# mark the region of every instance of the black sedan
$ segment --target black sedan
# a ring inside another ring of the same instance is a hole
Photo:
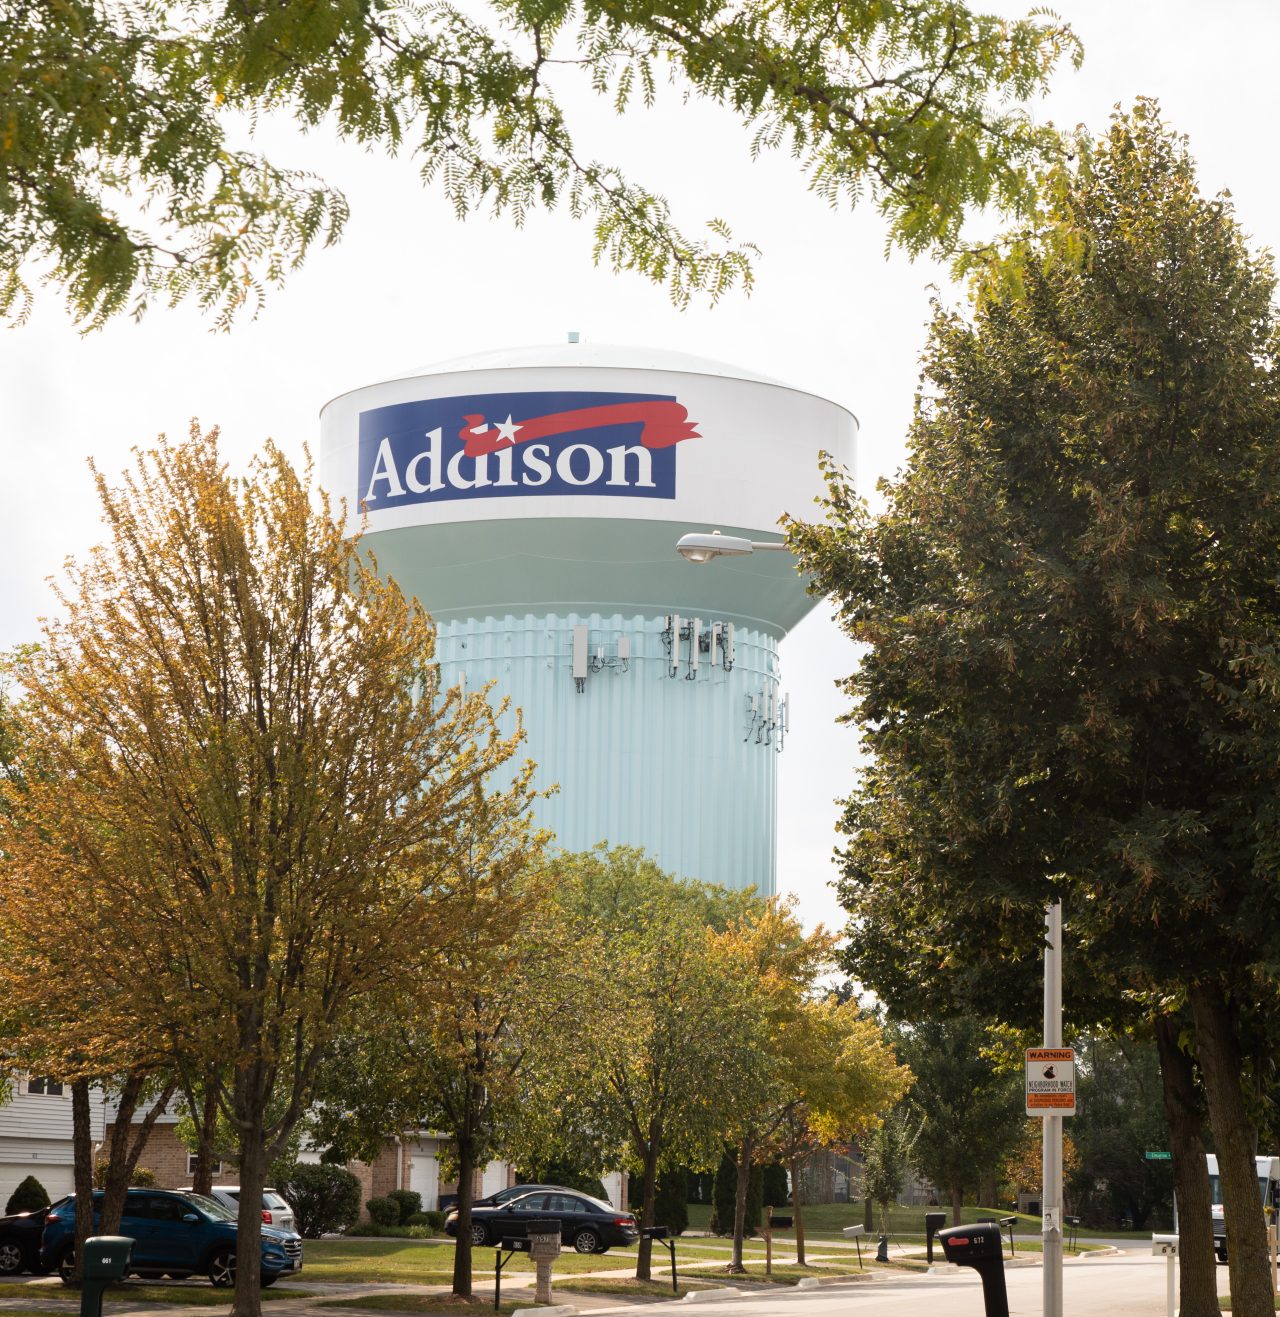
[[[0,1275],[11,1275],[26,1270],[43,1275],[46,1269],[39,1264],[39,1255],[42,1235],[48,1208],[28,1212],[0,1216]]]
[[[504,1238],[525,1236],[530,1221],[554,1218],[560,1221],[563,1242],[582,1254],[602,1253],[614,1246],[626,1247],[639,1238],[635,1217],[619,1211],[606,1202],[581,1194],[560,1190],[527,1192],[496,1206],[475,1206],[472,1210],[471,1235],[473,1246],[498,1245]],[[457,1232],[457,1213],[455,1209],[446,1217],[445,1231],[454,1237]]]

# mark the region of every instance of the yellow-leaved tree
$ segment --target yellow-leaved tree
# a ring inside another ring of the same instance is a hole
[[[36,1043],[66,1076],[94,1074],[145,1047],[168,1058],[190,1092],[216,1075],[216,1099],[238,1137],[241,1184],[235,1317],[260,1314],[260,1191],[266,1170],[307,1110],[318,1069],[334,1046],[405,980],[429,972],[440,947],[465,928],[467,909],[447,899],[447,879],[477,803],[497,794],[490,777],[517,749],[520,732],[504,735],[484,695],[440,689],[431,619],[384,578],[312,484],[269,442],[241,478],[228,472],[216,436],[193,427],[189,439],[141,452],[119,487],[95,471],[107,536],[60,588],[61,618],[45,626],[44,644],[19,663],[20,697],[10,709],[33,770],[8,790],[0,816],[0,994],[47,993],[56,971],[58,1003]],[[506,791],[526,792],[520,774]]]

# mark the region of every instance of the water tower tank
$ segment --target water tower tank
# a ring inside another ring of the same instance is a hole
[[[447,362],[343,394],[322,410],[322,479],[329,492],[346,499],[354,526],[362,505],[379,566],[428,609],[439,627],[438,654],[446,683],[474,689],[490,681],[522,711],[541,785],[560,789],[540,806],[540,818],[565,849],[584,850],[601,841],[641,846],[675,874],[773,893],[775,886],[776,775],[792,707],[779,667],[778,642],[814,603],[787,552],[761,552],[694,565],[675,553],[683,534],[716,530],[758,540],[780,540],[780,515],[814,516],[822,450],[851,465],[857,422],[847,409],[736,367],[667,351],[571,344],[499,352]]]

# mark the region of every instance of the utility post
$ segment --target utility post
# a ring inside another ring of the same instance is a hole
[[[1057,1112],[1044,1111],[1041,1115],[1043,1122],[1042,1244],[1043,1250],[1043,1317],[1063,1317],[1063,1116]],[[1046,1049],[1062,1049],[1062,902],[1054,902],[1046,911],[1046,944],[1044,962],[1044,1045]]]

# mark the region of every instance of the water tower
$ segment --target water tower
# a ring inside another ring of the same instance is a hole
[[[820,451],[851,465],[857,420],[841,406],[748,371],[670,351],[574,344],[518,349],[455,360],[344,393],[322,410],[322,480],[328,491],[367,511],[369,540],[382,568],[429,610],[439,627],[438,654],[445,682],[474,689],[490,681],[522,711],[541,785],[560,789],[540,806],[540,818],[565,849],[586,849],[600,841],[641,846],[676,875],[774,892],[776,773],[792,711],[778,660],[778,643],[813,604],[788,552],[759,552],[698,565],[677,556],[676,542],[691,531],[778,541],[780,515],[814,516]]]

